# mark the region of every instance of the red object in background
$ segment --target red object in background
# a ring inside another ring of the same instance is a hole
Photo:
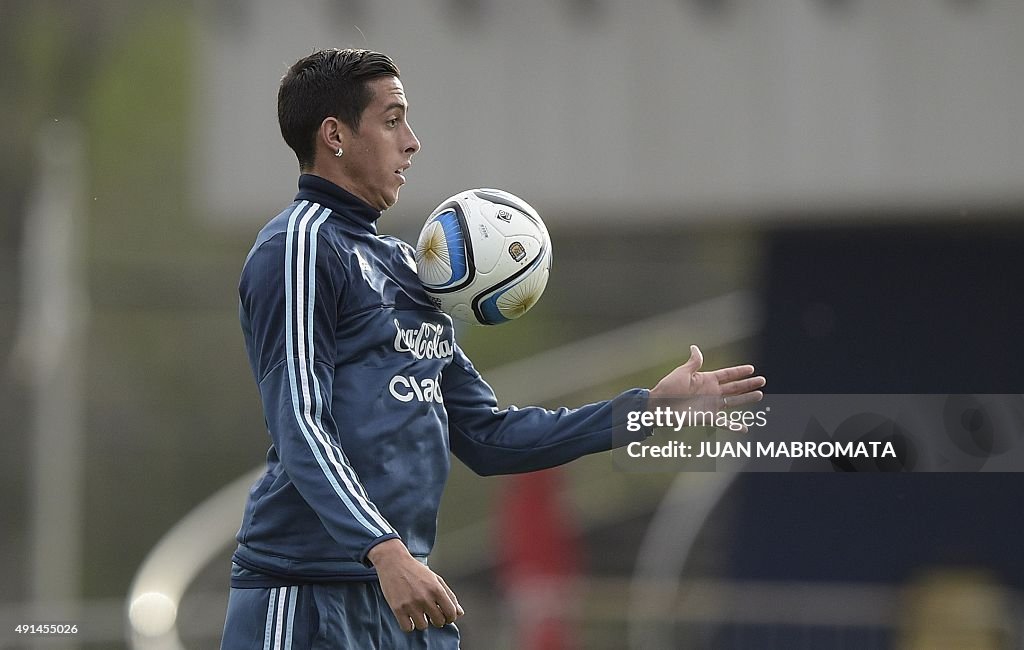
[[[522,650],[569,650],[576,648],[573,618],[573,610],[578,600],[574,591],[579,568],[580,548],[571,515],[563,503],[561,486],[562,470],[555,468],[538,472],[511,476],[507,480],[504,493],[499,503],[498,550],[501,561],[499,577],[515,615],[515,647]]]

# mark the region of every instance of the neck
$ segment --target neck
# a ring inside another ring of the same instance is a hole
[[[309,169],[303,170],[299,170],[303,173],[312,174],[325,179],[346,190],[346,191],[379,210],[384,210],[376,206],[369,199],[356,189],[356,185],[342,170],[340,165],[336,164],[318,164],[314,163]],[[333,158],[329,163],[334,162]]]

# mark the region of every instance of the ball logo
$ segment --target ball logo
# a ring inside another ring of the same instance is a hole
[[[515,241],[509,246],[508,251],[511,257],[517,262],[521,262],[526,256],[526,251],[524,246],[519,241]]]
[[[512,214],[508,211],[504,209],[499,208],[496,215],[497,218],[508,223],[511,222]]]

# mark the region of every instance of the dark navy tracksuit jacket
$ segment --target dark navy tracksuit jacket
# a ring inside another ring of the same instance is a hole
[[[494,394],[455,341],[451,319],[431,304],[418,281],[412,247],[393,237],[377,235],[375,221],[381,213],[334,184],[313,175],[301,175],[296,200],[263,228],[246,260],[240,282],[240,316],[250,363],[257,382],[271,439],[266,472],[250,490],[234,556],[233,587],[264,587],[298,583],[375,579],[366,557],[371,547],[385,540],[400,537],[413,555],[425,561],[434,543],[438,507],[449,471],[451,452],[479,474],[525,472],[554,466],[613,446],[613,413],[645,408],[648,391],[635,388],[611,401],[553,411],[535,407],[498,409]]]

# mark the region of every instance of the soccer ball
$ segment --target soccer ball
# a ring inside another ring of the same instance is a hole
[[[429,216],[421,231],[416,248],[417,273],[430,299],[441,309],[455,318],[478,325],[497,325],[520,317],[536,303],[546,286],[552,259],[550,239],[546,228],[537,212],[526,202],[510,193],[495,189],[480,188],[465,191],[446,199]]]

